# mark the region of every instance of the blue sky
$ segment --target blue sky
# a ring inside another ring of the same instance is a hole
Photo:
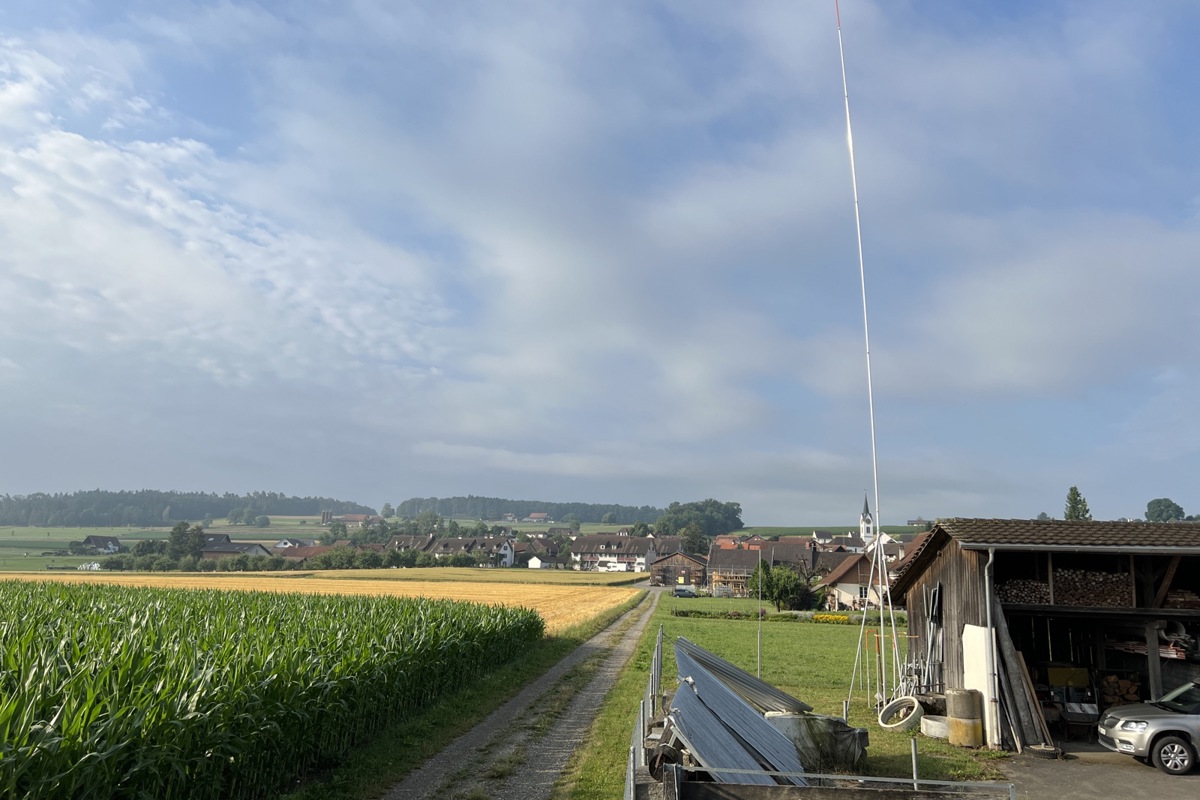
[[[333,495],[371,504],[457,494],[655,505],[713,497],[741,502],[748,525],[853,523],[872,478],[858,269],[833,2],[482,2],[6,2],[0,19],[0,492],[147,488]],[[847,0],[842,5],[865,247],[883,523],[916,517],[1061,515],[1067,488],[1078,484],[1097,518],[1140,517],[1150,499],[1166,496],[1199,513],[1200,422],[1196,418],[1200,277],[1200,163],[1194,83],[1200,7],[1193,3],[1060,2],[1007,4]]]

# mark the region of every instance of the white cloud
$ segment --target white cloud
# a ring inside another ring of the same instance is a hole
[[[437,494],[475,491],[477,484],[642,496],[648,503],[731,494],[756,518],[856,513],[866,469],[861,320],[832,9],[770,2],[733,12],[725,3],[664,4],[653,13],[614,4],[426,7],[362,1],[327,9],[298,3],[285,13],[223,2],[172,6],[74,31],[51,24],[0,43],[0,294],[17,299],[0,318],[0,383],[24,397],[59,395],[59,413],[85,427],[113,416],[168,438],[173,425],[209,432],[225,419],[239,441],[283,439],[302,429],[309,449],[331,440],[380,453],[388,478],[338,454],[338,472],[379,492],[409,485]],[[952,440],[972,405],[1010,398],[1023,408],[1088,404],[1099,443],[1153,441],[1184,395],[1174,386],[1140,398],[1124,429],[1092,395],[1174,367],[1186,375],[1196,347],[1177,331],[1194,325],[1196,232],[1180,220],[1190,155],[1154,129],[1170,104],[1143,99],[1162,76],[1155,36],[1172,34],[1166,16],[1058,5],[984,23],[980,9],[925,10],[860,2],[844,8],[862,192],[876,385],[886,400],[889,478],[886,515],[1019,507],[1035,478],[1005,479],[1012,470],[1056,483],[1068,457]],[[242,475],[269,475],[270,465],[246,446],[235,454]],[[68,384],[81,372],[95,385],[83,399]],[[206,400],[183,404],[173,393],[183,387]]]

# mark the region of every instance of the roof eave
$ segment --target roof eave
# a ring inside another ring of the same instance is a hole
[[[1174,547],[1158,545],[1150,546],[1116,545],[1055,545],[1008,543],[966,542],[959,540],[960,545],[964,550],[985,551],[992,549],[999,551],[1077,552],[1097,552],[1121,554],[1162,555],[1200,555],[1200,548],[1192,546],[1182,546]]]

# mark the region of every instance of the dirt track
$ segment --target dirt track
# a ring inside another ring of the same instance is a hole
[[[384,796],[385,800],[422,800],[426,798],[493,798],[497,800],[547,800],[573,753],[583,742],[594,716],[621,670],[628,661],[659,600],[660,592],[651,590],[646,600],[583,645],[476,726],[403,780]]]

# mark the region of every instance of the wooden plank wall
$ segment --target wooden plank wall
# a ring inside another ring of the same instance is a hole
[[[986,614],[984,606],[984,567],[986,563],[986,553],[964,550],[951,539],[930,566],[908,591],[906,605],[909,615],[910,652],[924,656],[927,651],[927,610],[925,602],[940,581],[944,656],[943,675],[946,688],[962,688],[963,681],[962,630],[966,624],[981,626],[986,625]]]

